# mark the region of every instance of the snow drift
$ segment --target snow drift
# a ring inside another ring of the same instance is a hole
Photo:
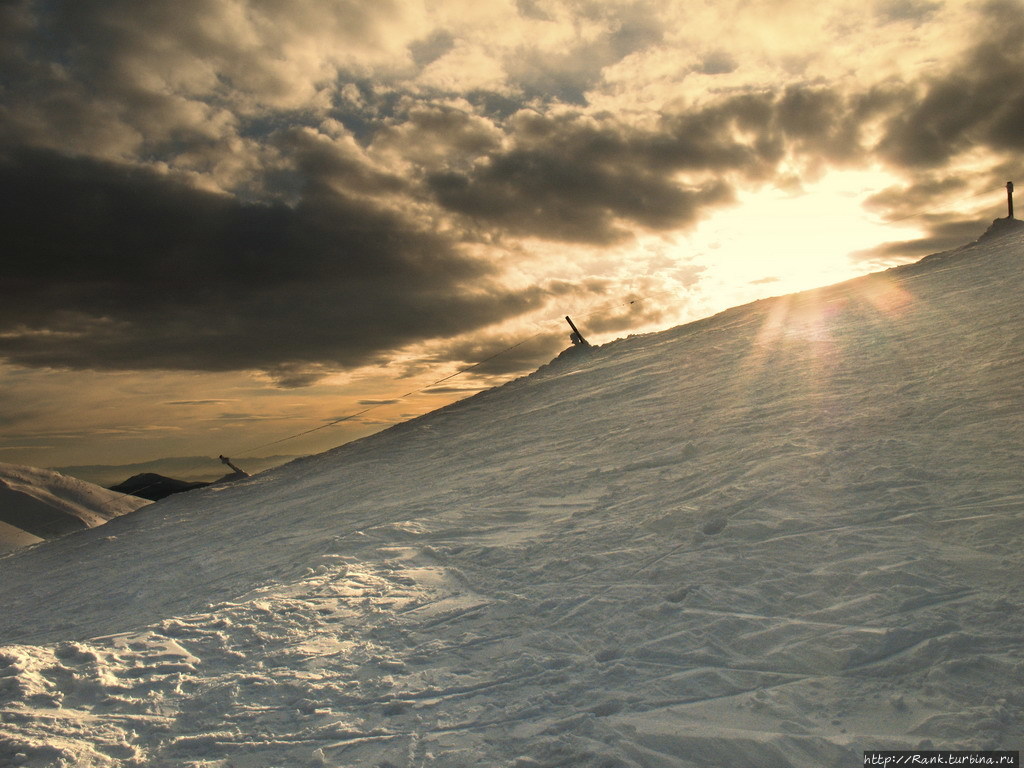
[[[686,326],[564,355],[534,374],[368,438],[230,485],[176,496],[97,528],[0,561],[0,763],[33,766],[519,766],[855,766],[865,749],[1017,749],[1024,740],[1024,619],[1021,611],[1024,391],[1024,237],[1018,230],[920,263],[822,289],[753,303]]]
[[[50,470],[4,463],[0,463],[0,553],[56,537],[101,525],[116,517],[133,511],[147,504],[145,500],[129,497]]]

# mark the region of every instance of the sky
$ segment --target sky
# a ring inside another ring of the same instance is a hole
[[[534,369],[568,346],[567,313],[593,343],[668,327],[749,301],[843,280],[969,242],[1006,211],[1006,184],[1020,168],[1024,136],[1024,4],[1016,0],[984,2],[765,0],[644,2],[507,0],[0,0],[0,420],[0,461],[41,466],[132,463],[168,456],[301,454],[324,450]]]

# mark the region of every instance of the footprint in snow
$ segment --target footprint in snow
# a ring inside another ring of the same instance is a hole
[[[665,600],[670,603],[680,603],[688,597],[692,589],[690,586],[684,586],[666,595]]]
[[[727,526],[727,518],[716,518],[705,523],[701,530],[703,534],[710,536],[716,535],[722,532]]]

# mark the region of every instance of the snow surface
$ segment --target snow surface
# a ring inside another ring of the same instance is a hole
[[[566,354],[534,374],[368,438],[233,484],[176,496],[94,529],[0,559],[0,764],[33,766],[303,766],[647,766],[856,766],[864,749],[1019,749],[1024,741],[1024,621],[1021,610],[1024,390],[1024,235],[1016,232],[906,267],[810,292],[757,302],[684,327]]]
[[[132,512],[150,502],[145,500],[123,495],[51,470],[5,463],[0,463],[0,553],[69,533],[101,525],[118,516]]]

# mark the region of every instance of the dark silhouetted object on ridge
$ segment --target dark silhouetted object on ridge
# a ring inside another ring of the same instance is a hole
[[[575,346],[589,347],[590,345],[588,341],[584,338],[569,316],[564,317],[573,331],[570,335],[570,339]]]

